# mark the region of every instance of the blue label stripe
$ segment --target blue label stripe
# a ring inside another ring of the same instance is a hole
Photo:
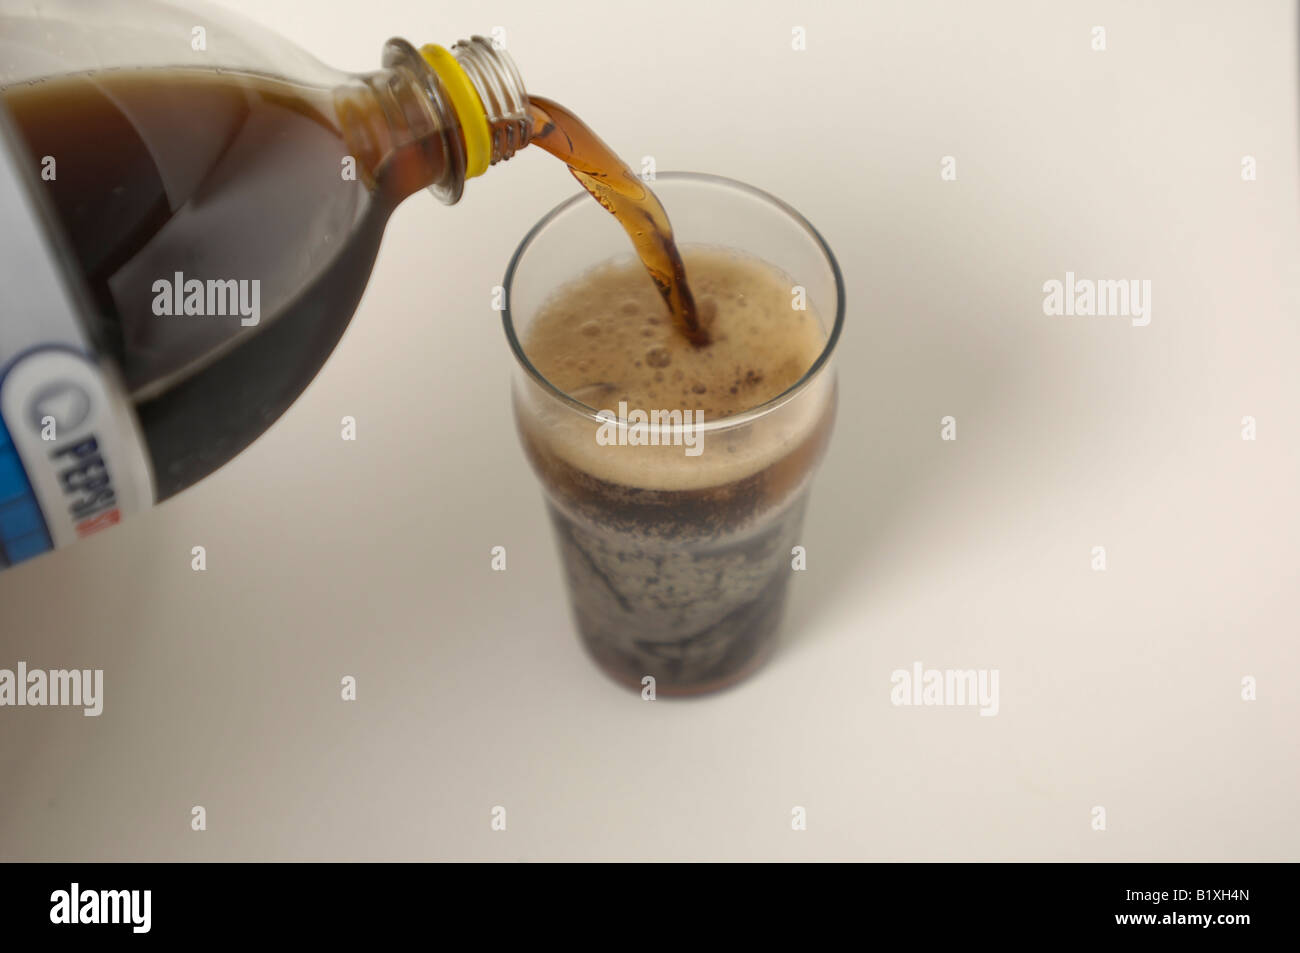
[[[0,569],[40,554],[53,548],[44,520],[24,469],[3,420],[0,418]]]

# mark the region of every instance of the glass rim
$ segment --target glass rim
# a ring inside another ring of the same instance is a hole
[[[714,430],[742,425],[777,410],[807,388],[829,362],[841,334],[845,316],[845,287],[842,273],[837,260],[821,233],[794,207],[765,191],[737,180],[709,173],[685,172],[664,172],[656,175],[655,183],[665,180],[693,182],[742,192],[775,207],[810,237],[821,253],[833,277],[836,301],[833,322],[825,343],[818,356],[801,377],[783,392],[747,410],[696,425],[699,430]],[[502,311],[502,323],[510,348],[521,367],[549,395],[596,424],[610,423],[611,418],[561,390],[536,368],[525,352],[515,330],[511,307],[513,280],[526,252],[553,221],[577,204],[595,202],[586,191],[582,190],[559,203],[530,228],[514,252],[508,264],[504,280],[504,305]],[[615,417],[612,422],[626,425],[624,418]]]

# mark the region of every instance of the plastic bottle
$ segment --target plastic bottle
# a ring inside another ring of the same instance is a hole
[[[481,36],[444,48],[391,39],[383,48],[382,69],[360,75],[331,70],[261,27],[193,2],[181,7],[145,0],[106,0],[96,3],[0,1],[0,180],[0,288],[0,569],[97,531],[186,488],[228,462],[276,420],[314,377],[343,333],[366,285],[386,221],[399,202],[425,187],[446,204],[459,201],[465,183],[529,143],[528,95],[508,55]]]

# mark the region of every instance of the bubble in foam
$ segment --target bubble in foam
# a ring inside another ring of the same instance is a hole
[[[645,355],[645,362],[652,367],[661,368],[669,366],[672,360],[672,356],[668,349],[662,345],[658,345],[649,349]]]
[[[581,325],[579,329],[580,333],[588,337],[594,337],[599,335],[601,330],[599,322],[592,320],[588,320]]]

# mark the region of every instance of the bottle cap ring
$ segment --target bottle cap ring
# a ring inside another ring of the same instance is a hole
[[[420,48],[421,55],[435,72],[449,96],[460,123],[466,151],[466,179],[480,176],[489,168],[491,153],[491,133],[486,110],[477,91],[462,66],[448,50],[438,45],[428,44]]]

